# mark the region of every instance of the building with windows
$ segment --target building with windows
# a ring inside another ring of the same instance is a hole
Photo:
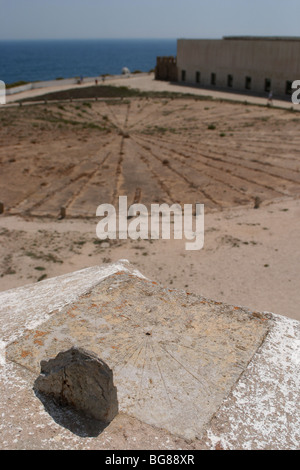
[[[277,96],[286,96],[291,95],[292,91],[291,85],[294,80],[300,79],[300,38],[288,37],[226,37],[214,40],[206,39],[178,39],[177,44],[177,81],[201,86],[243,92],[251,92],[261,94],[272,92]]]

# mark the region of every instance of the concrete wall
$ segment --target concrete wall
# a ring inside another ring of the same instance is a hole
[[[177,56],[178,78],[179,82],[196,83],[196,73],[200,71],[200,86],[223,88],[241,91],[246,91],[245,82],[246,76],[251,77],[251,91],[258,93],[265,93],[265,79],[271,79],[271,88],[274,95],[286,95],[286,82],[300,79],[300,39],[262,39],[257,38],[245,39],[201,40],[191,40],[179,39],[177,43]],[[211,84],[211,73],[216,75],[216,85]],[[228,75],[232,75],[232,87],[228,87]],[[182,74],[185,70],[185,81]]]
[[[57,87],[69,85],[73,85],[78,83],[78,78],[71,78],[67,79],[55,80],[48,81],[44,81],[34,82],[23,85],[16,87],[6,89],[6,94],[11,95],[25,91],[36,89],[53,87]],[[84,77],[83,82],[84,84],[88,83],[95,84],[96,78],[100,84],[102,81],[102,76],[98,76],[96,77]],[[115,76],[110,76],[106,78],[110,78],[108,79],[127,78],[123,75],[119,75]],[[148,74],[143,75],[149,75]]]
[[[15,87],[6,89],[6,95],[10,95],[33,89],[45,88],[50,87],[64,85],[68,85],[77,83],[78,79],[72,78],[71,79],[67,79],[57,80],[46,81],[34,82]]]

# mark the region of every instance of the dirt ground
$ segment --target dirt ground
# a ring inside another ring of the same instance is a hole
[[[245,104],[187,98],[131,98],[114,101],[85,101],[41,104],[0,109],[0,200],[4,205],[4,212],[0,217],[0,289],[4,290],[55,276],[86,267],[125,258],[137,266],[143,274],[161,283],[253,309],[269,311],[300,319],[299,261],[300,247],[299,237],[300,191],[299,116],[290,110]],[[186,251],[182,240],[110,240],[102,242],[96,238],[96,207],[104,202],[116,205],[119,195],[127,195],[129,204],[139,201],[148,207],[152,203],[203,203],[205,207],[205,245],[201,251]],[[65,207],[67,218],[59,219],[61,207]]]

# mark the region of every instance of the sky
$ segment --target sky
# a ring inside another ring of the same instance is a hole
[[[225,35],[295,36],[300,36],[300,0],[0,0],[0,40],[11,39],[78,39],[101,38],[220,38]]]

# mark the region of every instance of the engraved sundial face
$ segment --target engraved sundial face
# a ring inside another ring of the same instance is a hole
[[[74,303],[55,313],[38,330],[26,331],[20,339],[10,345],[7,350],[7,357],[39,374],[41,360],[55,357],[58,353],[74,346],[82,347],[95,353],[113,370],[115,384],[118,391],[119,409],[147,423],[160,427],[187,438],[198,436],[229,392],[261,343],[269,328],[267,319],[240,308],[229,306],[186,293],[163,288],[148,280],[119,272],[104,281]]]

